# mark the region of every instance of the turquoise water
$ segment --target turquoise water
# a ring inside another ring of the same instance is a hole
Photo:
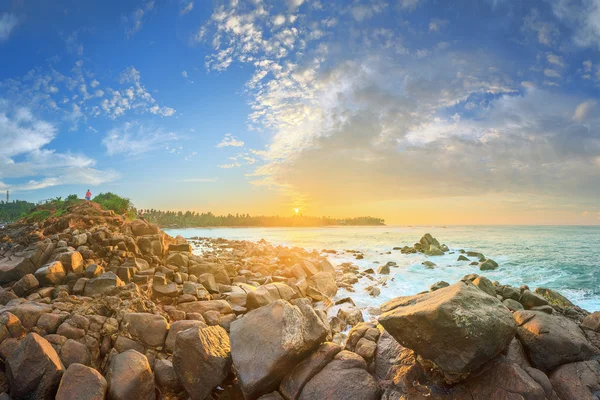
[[[309,249],[358,250],[364,252],[364,260],[356,260],[349,254],[330,255],[329,259],[335,265],[345,261],[352,261],[363,269],[377,267],[376,260],[383,264],[389,261],[396,261],[399,267],[391,269],[390,279],[377,298],[367,296],[363,288],[374,283],[363,278],[355,285],[355,293],[340,291],[338,297],[350,295],[359,306],[369,307],[398,296],[414,294],[427,289],[435,282],[442,280],[452,283],[469,273],[479,273],[478,268],[465,262],[456,262],[458,254],[430,257],[421,254],[405,255],[391,249],[397,246],[411,245],[418,241],[423,234],[428,232],[454,250],[461,249],[479,251],[498,262],[500,266],[497,270],[482,272],[489,279],[516,286],[527,284],[532,289],[542,286],[558,290],[576,304],[589,311],[600,311],[600,227],[492,226],[406,227],[385,226],[381,227],[282,228],[227,228],[166,230],[171,235],[181,235],[187,238],[194,236],[256,241],[263,238],[274,244],[303,247]],[[437,264],[436,268],[428,269],[420,264],[425,260],[430,260]]]

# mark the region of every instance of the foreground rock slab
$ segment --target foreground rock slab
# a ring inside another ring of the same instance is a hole
[[[192,400],[204,400],[216,387],[222,383],[229,374],[231,365],[231,348],[229,338],[226,331],[221,326],[202,327],[196,326],[180,332],[177,335],[173,357],[173,367],[181,383]]]
[[[230,336],[232,357],[235,370],[246,399],[254,399],[262,395],[276,390],[283,377],[302,359],[318,346],[324,340],[328,333],[328,329],[319,318],[311,307],[295,306],[284,300],[278,300],[270,304],[250,312],[240,319],[232,322]]]
[[[108,384],[108,400],[154,400],[156,396],[155,392],[154,377],[147,359],[144,355],[134,350],[128,350],[120,354],[113,355],[108,368],[106,376]]]
[[[57,353],[48,341],[35,333],[29,333],[20,345],[6,360],[6,375],[10,389],[10,396],[14,399],[54,399],[58,387],[63,374],[64,368]]]
[[[575,323],[562,316],[554,316],[538,311],[523,311],[514,312],[514,318],[519,326],[517,335],[534,367],[544,371],[549,371],[561,365],[574,362],[587,360],[598,354],[598,350],[590,343],[581,330]]]
[[[379,323],[402,345],[413,350],[422,357],[433,362],[451,380],[461,377],[477,369],[497,355],[506,348],[516,334],[516,325],[510,312],[497,298],[490,296],[471,283],[462,281],[455,284],[426,294],[396,299],[386,304],[381,308],[390,310],[380,316]]]
[[[56,400],[104,400],[107,389],[107,383],[104,377],[97,371],[84,365],[75,363],[69,366],[65,372],[62,379],[56,396]]]
[[[367,365],[363,358],[354,353],[344,350],[336,355],[333,360],[318,373],[306,384],[299,397],[300,400],[345,400],[349,399],[376,400],[380,398],[380,388],[377,382],[366,370]]]

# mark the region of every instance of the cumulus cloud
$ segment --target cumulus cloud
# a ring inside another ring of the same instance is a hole
[[[14,29],[19,23],[19,18],[15,14],[11,13],[2,13],[0,16],[0,42],[6,41],[9,37]]]
[[[234,163],[218,165],[219,168],[225,169],[229,169],[239,167],[241,167],[241,164],[237,162],[234,162]]]
[[[237,139],[236,137],[229,133],[227,133],[221,142],[216,146],[217,148],[230,147],[240,147],[244,146],[244,142]]]
[[[557,0],[551,2],[553,12],[563,23],[573,30],[573,35],[572,39],[575,44],[579,46],[600,48],[600,2],[596,0]]]
[[[168,144],[173,142],[178,139],[176,134],[172,132],[165,132],[159,128],[148,127],[138,122],[128,122],[119,127],[111,129],[106,135],[102,141],[106,149],[106,153],[111,156],[118,155],[125,155],[136,156],[163,148]]]

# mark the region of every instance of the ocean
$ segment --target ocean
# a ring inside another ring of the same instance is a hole
[[[340,290],[336,298],[350,296],[359,307],[376,306],[397,296],[410,295],[426,290],[434,283],[443,280],[452,284],[466,274],[477,273],[492,280],[518,287],[525,284],[532,288],[545,287],[557,290],[579,306],[589,311],[600,311],[600,227],[552,226],[477,226],[419,227],[383,226],[379,227],[275,228],[210,228],[170,229],[164,230],[172,236],[224,238],[235,240],[257,241],[263,238],[276,245],[295,246],[316,250],[330,249],[339,251],[337,255],[328,255],[329,260],[335,265],[349,261],[364,269],[377,267],[391,261],[397,262],[398,267],[392,267],[387,284],[376,298],[369,296],[363,288],[374,283],[364,278],[354,285],[355,293]],[[402,254],[398,251],[392,251],[393,247],[413,246],[425,233],[429,233],[457,253],[434,257],[429,257],[422,254]],[[498,262],[499,268],[493,271],[482,271],[464,261],[457,261],[459,249],[478,251]],[[357,250],[364,253],[364,259],[358,260],[343,250]],[[433,261],[437,266],[431,270],[421,264],[425,260]]]

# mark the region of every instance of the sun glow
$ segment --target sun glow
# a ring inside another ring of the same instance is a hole
[[[297,215],[299,213],[300,209],[298,208],[294,208],[294,211]]]

